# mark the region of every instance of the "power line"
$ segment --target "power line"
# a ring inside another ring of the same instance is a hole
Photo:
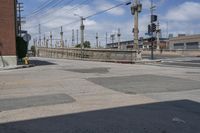
[[[64,0],[59,0],[55,1],[56,0],[52,1],[45,6],[40,9],[37,9],[39,10],[27,17],[32,17],[37,15],[41,13],[41,12],[45,12],[46,11],[50,8],[52,8],[56,6]]]
[[[103,10],[99,12],[96,12],[96,13],[89,15],[90,16],[84,17],[84,19],[87,19],[96,16],[96,15],[99,15],[113,9],[123,5],[126,4],[126,5],[129,5],[131,2],[130,1],[122,2],[122,3],[118,4],[105,10]],[[79,22],[80,20],[76,20],[64,25],[61,26],[67,26],[67,25],[70,25]],[[52,28],[51,31],[58,28],[58,27]],[[60,26],[59,26],[60,27]],[[46,33],[46,32],[45,32]],[[36,35],[37,35],[37,34]]]
[[[94,16],[99,15],[113,9],[123,5],[126,4],[126,5],[130,4],[130,1],[125,1],[127,2],[123,2],[114,6],[102,11],[98,12],[95,13],[86,17],[85,18],[85,19],[90,18]]]
[[[35,19],[35,17],[41,17],[47,15],[47,16],[52,14],[53,13],[57,12],[57,11],[61,9],[59,8],[57,8],[53,10],[48,10],[54,8],[60,5],[61,3],[62,5],[62,7],[68,5],[74,1],[75,0],[66,1],[67,2],[63,3],[65,1],[62,0],[57,1],[54,5],[50,6],[52,7],[45,8],[47,9],[42,12],[40,10],[40,13],[33,15],[36,16],[29,19]]]
[[[70,9],[64,11],[68,11],[65,13],[72,11],[73,10],[81,7],[81,5],[86,4],[91,0],[86,0],[82,2],[75,6]],[[56,20],[57,19],[52,18],[54,19],[49,19],[39,24],[43,25]],[[38,26],[38,24],[35,24],[37,25],[26,27],[23,28],[34,28]],[[73,1],[74,0],[72,0],[72,1]],[[59,10],[60,10],[60,9],[59,8]],[[54,11],[54,13],[55,13],[55,12]]]
[[[46,2],[39,7],[39,8],[35,10],[31,13],[29,14],[31,15],[27,15],[26,18],[30,17],[36,14],[41,11],[47,7],[51,4],[52,4],[53,1],[55,2],[55,0],[49,0],[50,1]]]

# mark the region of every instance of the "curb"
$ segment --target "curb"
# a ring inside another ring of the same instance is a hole
[[[163,61],[161,60],[140,60],[142,61],[137,61],[134,63],[139,64],[152,64],[161,63]]]
[[[0,68],[0,71],[5,70],[12,70],[17,69],[28,68],[36,66],[34,64],[30,64],[28,65],[19,65],[11,67],[4,67]]]

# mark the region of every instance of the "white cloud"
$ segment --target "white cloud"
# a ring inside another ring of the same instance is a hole
[[[186,2],[182,4],[177,7],[170,10],[169,11],[166,16],[166,19],[174,21],[189,21],[200,20],[200,15],[199,11],[200,7],[200,3],[190,2]]]
[[[50,15],[36,18],[27,21],[26,27],[33,27],[29,29],[29,33],[32,33],[33,38],[38,36],[38,26],[34,27],[32,26],[36,25],[40,22],[41,23],[42,35],[45,33],[48,37],[51,30],[55,38],[60,38],[60,28],[59,26],[63,25],[64,34],[64,38],[70,43],[72,39],[72,29],[80,29],[80,18],[74,15],[75,13],[81,16],[85,17],[101,10],[105,10],[115,5],[109,1],[111,0],[96,0],[90,5],[94,5],[92,6],[87,5],[83,5],[79,8],[76,8],[76,10],[71,10],[75,5],[68,6],[58,9],[56,8],[57,11],[55,12],[54,8],[47,11]],[[123,41],[133,39],[133,35],[132,31],[133,25],[133,17],[132,15],[125,19],[124,20],[116,21],[117,16],[124,17],[119,15],[125,15],[125,13],[130,14],[130,9],[128,13],[127,13],[125,9],[120,7],[106,13],[116,16],[113,20],[110,16],[110,18],[103,19],[99,19],[94,18],[90,18],[84,21],[85,27],[85,36],[86,40],[90,40],[93,45],[96,41],[95,38],[97,31],[99,34],[99,39],[101,43],[105,43],[105,35],[108,31],[108,40],[111,33],[117,33],[117,29],[120,28],[122,33],[121,40]],[[161,19],[160,26],[163,32],[166,33],[167,26],[166,22],[169,21],[169,25],[168,28],[170,33],[176,33],[174,34],[183,33],[187,33],[189,34],[194,33],[198,33],[200,28],[199,24],[194,25],[193,21],[200,19],[200,15],[198,14],[197,9],[198,7],[200,10],[199,3],[187,2],[182,4],[176,8],[171,9],[164,15],[160,13],[159,18]],[[147,31],[147,26],[150,20],[149,12],[145,12],[140,14],[139,21],[139,31],[140,36],[144,36]],[[149,10],[150,4],[151,6],[150,0],[141,0],[143,5],[143,9]],[[162,3],[166,0],[160,0],[156,3]],[[69,25],[65,25],[69,23],[76,21],[76,22]],[[127,1],[125,0],[115,0],[118,1]],[[36,34],[37,36],[33,36]]]
[[[141,0],[142,5],[143,9],[150,9],[151,5],[151,1],[149,0]]]
[[[164,33],[165,36],[168,28],[169,33],[173,33],[175,35],[182,33],[187,34],[197,34],[199,33],[200,25],[196,23],[200,20],[199,8],[200,10],[200,3],[194,2],[185,2],[171,9],[168,9],[167,13],[162,17],[162,15],[160,15],[161,21],[161,28]],[[168,22],[168,26],[167,24]]]

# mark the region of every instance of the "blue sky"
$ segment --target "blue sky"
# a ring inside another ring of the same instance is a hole
[[[49,32],[53,33],[54,38],[59,38],[59,34],[60,26],[63,25],[65,41],[66,39],[70,46],[72,38],[72,29],[79,29],[80,22],[78,17],[73,14],[78,14],[85,17],[123,2],[128,0],[18,0],[24,3],[24,11],[23,13],[26,18],[26,23],[23,27],[31,34],[33,38],[38,38],[38,25],[40,22],[42,35],[48,37],[50,33]],[[172,33],[176,36],[178,33],[193,34],[200,34],[200,15],[199,11],[200,7],[200,0],[154,0],[154,3],[157,7],[155,14],[157,14],[159,18],[160,25],[162,32],[162,36],[165,37],[168,33]],[[105,44],[105,37],[106,31],[108,35],[115,34],[120,27],[122,35],[121,40],[127,40],[132,39],[133,17],[130,12],[130,5],[124,5],[107,12],[93,17],[88,19],[84,22],[86,26],[85,29],[85,38],[93,43],[95,42],[95,35],[97,32],[99,33],[100,43]],[[150,0],[140,0],[143,5],[143,10],[139,17],[139,24],[140,36],[146,36],[144,35],[147,31],[147,26],[150,20],[150,13],[149,9],[150,5]],[[39,7],[43,4],[48,2],[51,1],[53,2],[38,12]],[[61,2],[56,5],[50,5],[55,3],[56,1]],[[68,25],[70,23],[76,21],[75,23]],[[35,15],[32,14],[35,13]]]

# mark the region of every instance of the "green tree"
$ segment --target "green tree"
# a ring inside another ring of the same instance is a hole
[[[91,48],[91,43],[89,41],[85,41],[83,45],[84,48]],[[79,44],[74,47],[78,48],[81,48],[81,44]]]

